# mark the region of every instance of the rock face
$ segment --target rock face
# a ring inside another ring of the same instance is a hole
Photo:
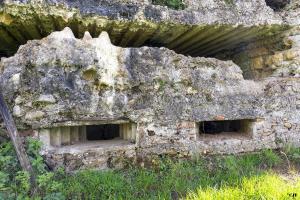
[[[86,120],[114,120],[126,118],[136,121],[140,116],[142,111],[147,110],[151,117],[165,119],[166,121],[189,120],[199,121],[204,120],[213,120],[213,117],[221,114],[231,118],[256,118],[263,114],[260,99],[262,92],[262,88],[252,81],[243,79],[242,72],[239,67],[230,61],[226,62],[210,58],[195,58],[182,56],[164,48],[152,48],[146,47],[125,49],[111,45],[108,34],[104,32],[100,34],[99,38],[92,38],[87,32],[82,40],[75,38],[71,30],[67,28],[60,32],[55,32],[40,41],[30,41],[19,49],[15,56],[2,60],[2,84],[6,85],[5,95],[9,101],[16,101],[21,119],[20,124],[26,124],[37,128],[51,126],[54,122]],[[220,103],[227,107],[219,107]]]
[[[300,80],[296,78],[268,78],[257,81],[244,79],[242,70],[231,61],[221,61],[213,58],[187,57],[165,48],[142,47],[138,48],[123,48],[112,45],[107,32],[102,32],[98,38],[93,38],[87,31],[82,39],[76,39],[69,27],[60,32],[54,32],[42,40],[33,40],[22,46],[14,56],[9,58],[1,58],[1,85],[5,86],[4,95],[12,110],[20,129],[33,129],[44,144],[43,154],[52,167],[63,165],[72,170],[88,167],[104,168],[109,167],[122,167],[127,160],[140,161],[153,156],[164,154],[175,155],[184,157],[204,153],[233,153],[258,150],[264,148],[275,148],[291,142],[300,146],[300,114],[298,105],[300,98]],[[81,139],[83,132],[79,130],[81,126],[96,125],[101,124],[119,124],[121,141],[107,140],[92,143],[85,138]],[[224,129],[235,132],[233,133],[217,134],[201,133],[200,123],[210,121],[229,121],[235,121],[228,125],[235,128]]]

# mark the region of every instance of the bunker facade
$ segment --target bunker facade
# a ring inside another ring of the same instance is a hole
[[[288,145],[300,146],[300,8],[298,1],[262,0],[251,1],[197,0],[186,0],[175,9],[155,4],[155,2],[130,0],[100,1],[47,1],[0,1],[0,53],[2,57],[0,65],[1,88],[21,134],[37,138],[43,142],[42,153],[50,167],[64,166],[71,171],[86,168],[121,168],[129,162],[144,163],[154,157],[162,155],[189,157],[207,154],[226,154],[248,152],[269,148],[278,148]]]

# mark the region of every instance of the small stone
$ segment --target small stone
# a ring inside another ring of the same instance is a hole
[[[276,54],[272,56],[272,60],[275,65],[276,65],[282,62],[283,60],[283,54],[281,53],[276,53]]]
[[[37,101],[35,102],[44,103],[52,104],[56,102],[56,99],[52,96],[54,95],[40,95]]]
[[[23,113],[21,108],[19,107],[21,106],[16,105],[15,107],[14,105],[13,111],[13,115],[17,117],[21,117]]]
[[[186,129],[191,128],[195,128],[196,127],[196,123],[194,122],[184,121],[178,124],[178,128],[182,128]]]
[[[272,131],[269,129],[264,129],[263,132],[266,133],[270,133]]]
[[[286,51],[284,54],[284,59],[287,60],[291,60],[298,56],[298,52],[294,50],[288,50],[290,51]]]
[[[263,67],[263,62],[264,62],[262,57],[259,57],[252,60],[252,67],[255,69],[262,69]]]
[[[199,92],[197,90],[191,87],[188,87],[187,90],[187,94],[196,94]]]
[[[11,80],[15,86],[18,86],[20,83],[20,73],[16,73],[18,74],[14,74],[11,79]]]
[[[225,117],[221,115],[217,115],[219,116],[215,116],[214,119],[217,120],[221,121],[225,120]]]
[[[17,96],[15,100],[15,104],[20,104],[24,101],[23,100],[21,96]]]
[[[284,126],[289,129],[292,128],[292,127],[291,123],[284,123]]]
[[[34,112],[29,112],[25,115],[25,119],[28,120],[36,120],[42,118],[45,114],[45,113],[41,111],[38,111]]]

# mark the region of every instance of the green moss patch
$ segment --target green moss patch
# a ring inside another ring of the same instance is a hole
[[[185,5],[183,1],[181,0],[152,0],[152,3],[155,5],[159,5],[166,6],[170,8],[178,10],[182,10],[185,9]]]

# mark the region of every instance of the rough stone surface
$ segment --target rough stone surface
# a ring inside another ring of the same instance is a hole
[[[94,0],[87,0],[83,1],[77,0],[73,1],[63,0],[18,0],[14,1],[8,0],[4,0],[2,4],[6,5],[15,4],[47,6],[57,6],[59,5],[69,9],[78,9],[82,15],[93,14],[101,16],[105,16],[111,19],[132,19],[162,21],[167,21],[171,20],[176,22],[196,24],[203,23],[207,24],[219,22],[232,24],[236,23],[241,24],[261,24],[265,23],[272,24],[281,22],[280,16],[273,12],[271,8],[267,6],[265,0],[243,0],[233,1],[231,2],[223,0],[188,0],[184,1],[187,9],[179,11],[170,9],[165,6],[154,5],[148,0],[102,0],[98,1]]]
[[[238,48],[233,51],[229,52],[225,57],[231,57],[233,61],[239,65],[243,69],[245,78],[256,79],[268,77],[272,76],[275,77],[300,77],[300,26],[296,26],[291,29],[285,32],[277,37],[266,40],[259,40],[248,45]]]
[[[83,39],[76,39],[70,29],[67,28],[60,32],[54,32],[44,39],[31,41],[21,47],[13,57],[7,58],[2,58],[0,66],[1,72],[1,85],[5,85],[4,96],[14,112],[15,119],[20,129],[28,129],[39,130],[43,128],[105,122],[109,123],[123,120],[127,120],[137,124],[137,135],[135,144],[116,143],[116,148],[105,148],[105,144],[99,143],[90,148],[84,148],[68,146],[55,149],[44,149],[44,155],[51,166],[65,165],[69,171],[88,167],[96,168],[121,167],[129,160],[138,162],[148,157],[164,154],[186,157],[199,154],[233,153],[253,151],[265,148],[276,148],[289,143],[300,146],[300,138],[299,134],[300,122],[299,102],[300,98],[300,81],[298,77],[268,78],[256,81],[243,79],[242,69],[231,61],[221,61],[213,58],[193,57],[183,56],[165,48],[142,47],[138,48],[122,48],[112,45],[106,32],[102,32],[98,38],[93,38],[86,32]],[[202,121],[223,120],[238,120],[247,119],[252,120],[248,135],[218,135],[212,139],[199,137],[198,123]]]

